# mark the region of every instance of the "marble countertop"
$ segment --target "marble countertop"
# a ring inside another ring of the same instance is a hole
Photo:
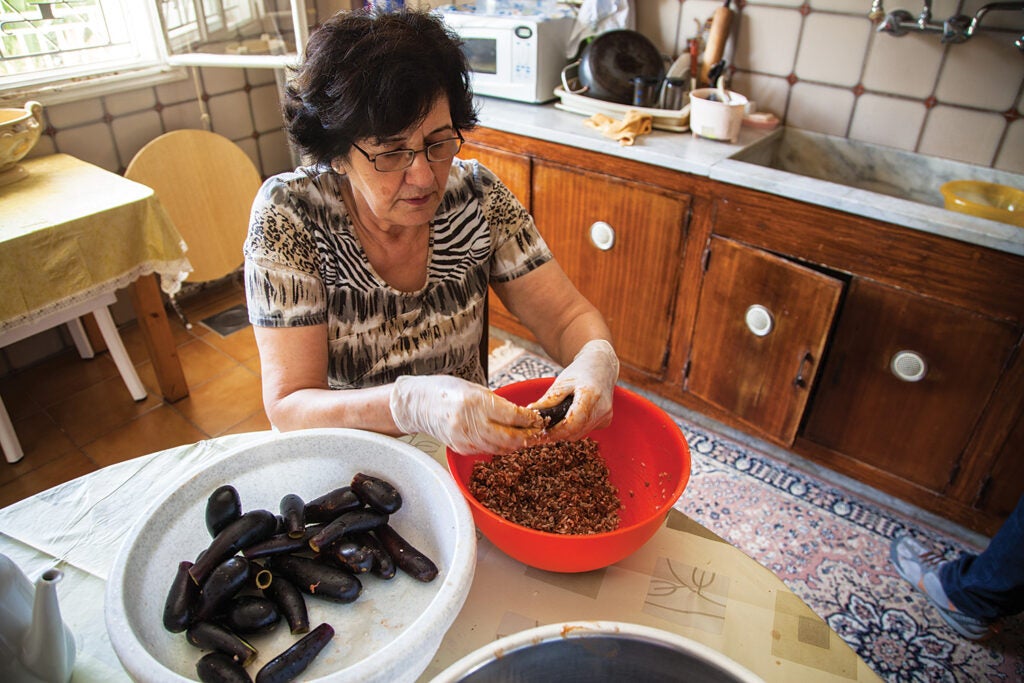
[[[480,124],[489,128],[642,162],[845,212],[1018,255],[1024,255],[1024,230],[1016,226],[953,212],[940,207],[805,176],[729,158],[781,133],[782,129],[768,131],[744,127],[736,144],[700,139],[689,134],[655,130],[638,138],[633,146],[624,146],[583,125],[584,116],[560,110],[553,105],[531,105],[480,96]],[[1024,175],[1001,174],[1021,181],[1014,186],[1024,187]]]

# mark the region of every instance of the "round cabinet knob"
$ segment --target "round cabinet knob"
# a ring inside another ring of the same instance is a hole
[[[896,377],[902,381],[909,382],[916,382],[921,380],[927,375],[927,364],[924,358],[917,352],[907,350],[903,350],[894,354],[890,362],[890,370]]]
[[[774,320],[770,311],[765,307],[759,304],[755,304],[750,306],[746,311],[745,316],[745,323],[752,334],[759,337],[763,337],[769,334],[772,330],[774,326]]]
[[[613,227],[609,224],[603,221],[597,221],[590,226],[590,238],[595,247],[603,251],[609,250],[614,246],[615,238],[615,232]]]

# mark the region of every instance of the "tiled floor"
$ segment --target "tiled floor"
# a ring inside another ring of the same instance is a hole
[[[197,293],[182,304],[194,327],[188,331],[173,314],[169,315],[190,394],[174,404],[166,404],[159,395],[157,381],[139,329],[134,323],[121,328],[121,336],[149,393],[145,401],[134,402],[107,352],[88,360],[81,359],[73,349],[26,370],[0,380],[0,391],[26,456],[15,465],[0,461],[0,508],[65,481],[110,464],[160,450],[225,434],[269,429],[269,424],[262,407],[259,360],[251,326],[222,337],[198,321],[244,301],[244,293],[235,281]]]

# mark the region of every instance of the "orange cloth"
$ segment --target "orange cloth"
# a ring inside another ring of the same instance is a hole
[[[648,134],[652,131],[653,116],[641,113],[635,110],[628,110],[621,122],[602,113],[598,113],[584,120],[584,125],[600,131],[605,136],[619,141],[620,145],[626,146],[634,144],[637,135]]]

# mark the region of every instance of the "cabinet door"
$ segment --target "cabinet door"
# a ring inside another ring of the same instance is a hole
[[[534,215],[538,228],[561,266],[582,294],[602,312],[612,332],[617,353],[622,363],[649,376],[661,378],[663,374],[678,279],[690,197],[620,178],[534,160]]]
[[[700,294],[685,388],[691,393],[730,412],[786,446],[793,443],[844,285],[841,281],[773,255],[723,238],[712,237],[706,270]]]
[[[928,489],[942,493],[955,476],[960,457],[1015,344],[1016,334],[1011,325],[858,277],[853,281],[837,325],[835,337],[804,432],[808,439]]]

